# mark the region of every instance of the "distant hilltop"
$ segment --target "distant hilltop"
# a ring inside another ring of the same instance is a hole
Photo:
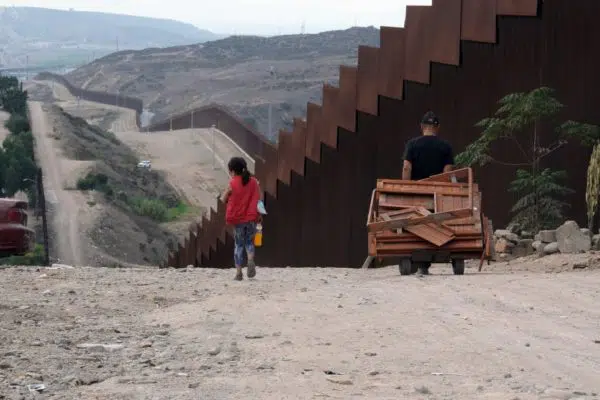
[[[35,65],[49,68],[61,66],[77,66],[118,50],[151,48],[200,43],[225,37],[189,24],[172,20],[96,12],[50,9],[33,7],[0,7],[0,68],[22,68],[28,65]]]

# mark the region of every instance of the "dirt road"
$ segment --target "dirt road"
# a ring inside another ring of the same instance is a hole
[[[150,160],[154,169],[165,171],[171,184],[176,187],[184,198],[194,206],[203,207],[216,207],[216,195],[222,192],[228,183],[227,164],[230,158],[236,156],[244,156],[240,149],[220,131],[209,129],[187,129],[183,130],[144,133],[138,132],[118,132],[116,136],[135,151],[141,159]],[[254,171],[254,161],[245,155],[250,170]]]
[[[56,104],[72,115],[85,119],[88,123],[97,125],[104,129],[114,132],[137,130],[135,110],[126,108],[83,100],[79,100],[71,94],[66,87],[58,83],[51,81],[29,81],[26,86],[30,90],[41,90],[40,86],[50,89]]]
[[[62,262],[73,265],[83,265],[82,246],[79,238],[86,234],[79,229],[78,219],[80,212],[79,202],[74,199],[75,193],[64,190],[65,171],[64,171],[58,151],[51,137],[52,128],[48,123],[46,115],[40,102],[29,102],[29,111],[33,134],[35,138],[36,156],[44,173],[44,187],[47,202],[52,210],[54,238],[56,257]]]
[[[500,275],[499,271],[458,277],[447,275],[449,268],[433,270],[436,275],[423,278],[399,276],[397,267],[374,270],[316,269],[259,269],[256,281],[233,282],[231,270],[88,269],[54,270],[16,269],[0,270],[0,355],[0,394],[11,400],[26,394],[26,384],[43,383],[52,399],[162,400],[223,399],[495,399],[595,399],[600,390],[600,312],[597,301],[600,290],[600,270],[546,274],[523,272]]]

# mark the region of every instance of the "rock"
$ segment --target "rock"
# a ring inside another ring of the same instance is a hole
[[[221,351],[221,347],[216,347],[216,348],[209,350],[208,353],[210,356],[214,356],[218,355]]]
[[[508,230],[496,230],[494,234],[494,236],[495,236],[500,239],[504,239],[508,241],[516,243],[519,239],[518,235]]]
[[[245,335],[245,338],[248,339],[260,339],[264,338],[264,335],[260,334],[248,334],[250,335]]]
[[[554,254],[559,252],[559,249],[557,241],[552,243],[550,243],[544,246],[543,253],[545,255],[549,255]]]
[[[543,230],[538,233],[540,240],[544,243],[552,243],[557,241],[556,236],[556,230]]]
[[[534,250],[539,252],[540,248],[542,248],[543,250],[544,244],[539,240],[535,240],[537,241],[533,241],[532,246],[532,247]]]
[[[531,255],[535,252],[534,251],[532,244],[534,243],[533,239],[523,239],[518,241],[516,245],[512,250],[512,255],[515,257],[526,257]]]
[[[499,238],[496,242],[494,246],[495,252],[498,253],[510,253],[512,249],[515,245],[511,242],[504,238]]]
[[[539,233],[534,236],[534,241],[540,241],[541,243],[542,239],[542,238],[540,234]]]
[[[110,352],[122,349],[124,348],[124,345],[120,344],[100,344],[85,343],[77,345],[77,348],[100,352]]]
[[[341,385],[353,385],[353,383],[352,381],[347,379],[333,378],[327,378],[327,381]]]
[[[54,263],[48,269],[54,270],[61,269],[74,269],[74,267],[69,265]]]
[[[520,233],[520,237],[523,239],[533,239],[534,237],[533,233],[532,233],[528,231],[523,231]]]
[[[13,366],[7,362],[3,362],[1,363],[0,364],[0,369],[4,370],[13,369]]]
[[[592,250],[600,251],[600,234],[596,234],[598,235],[594,235],[592,239]]]
[[[570,399],[572,395],[569,391],[556,389],[552,388],[548,388],[550,389],[546,389],[543,393],[542,399],[549,399],[564,400],[568,400]]]
[[[558,244],[559,251],[564,254],[575,254],[589,251],[591,248],[591,240],[590,236],[583,233],[575,221],[568,221],[556,230],[556,237]]]
[[[592,232],[588,229],[586,228],[582,228],[580,229],[581,233],[582,233],[586,235],[591,237],[590,233]]]

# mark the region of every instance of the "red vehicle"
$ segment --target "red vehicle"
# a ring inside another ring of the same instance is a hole
[[[3,256],[18,255],[22,255],[33,249],[35,241],[35,232],[27,227],[27,223],[28,217],[26,212],[28,205],[26,201],[9,198],[0,198],[0,254]]]

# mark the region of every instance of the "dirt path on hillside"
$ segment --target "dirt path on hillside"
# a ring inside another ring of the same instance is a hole
[[[145,132],[121,132],[117,133],[118,138],[133,149],[141,159],[151,160],[152,168],[166,172],[169,181],[190,204],[199,207],[216,207],[216,196],[223,191],[228,182],[227,163],[232,156],[244,156],[233,142],[220,132],[212,129],[187,129],[183,130],[143,133]],[[246,157],[250,169],[254,171],[254,163],[252,159]]]
[[[51,81],[32,81],[28,86],[33,90],[40,90],[34,86],[45,86],[51,90],[56,104],[58,105],[71,115],[85,119],[88,123],[100,126],[101,128],[115,132],[137,130],[136,117],[136,112],[132,109],[84,100],[79,100],[71,94],[66,87],[58,83]]]
[[[62,167],[60,157],[56,154],[58,150],[50,136],[53,132],[52,128],[48,123],[46,114],[40,102],[29,102],[29,109],[32,126],[32,131],[35,137],[36,155],[44,174],[44,187],[46,194],[46,199],[52,207],[54,237],[56,256],[62,262],[73,265],[84,265],[83,251],[80,237],[85,236],[84,227],[77,222],[80,217],[80,202],[76,201],[74,197],[78,193],[68,192],[64,189],[64,182],[66,174]]]
[[[485,399],[490,400],[595,399],[600,390],[600,311],[597,305],[600,283],[600,270],[546,274],[525,271],[514,274],[485,273],[451,276],[449,267],[432,269],[435,275],[423,278],[399,276],[397,268],[366,270],[324,269],[259,269],[256,281],[233,282],[233,270],[196,269],[182,270],[80,268],[67,270],[0,269],[0,311],[0,393],[13,400],[27,395],[26,384],[43,383],[47,388],[40,398],[113,400],[272,399]]]

